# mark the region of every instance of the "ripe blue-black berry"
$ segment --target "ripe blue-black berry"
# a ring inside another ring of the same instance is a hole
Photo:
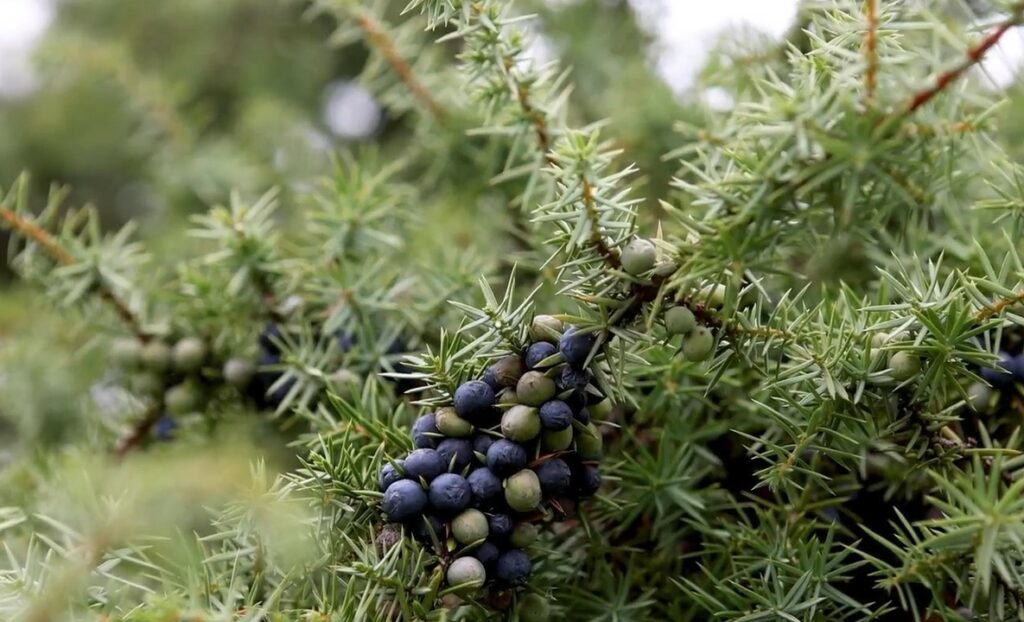
[[[425,514],[414,518],[407,523],[414,537],[421,542],[431,542],[431,532],[433,533],[433,537],[440,541],[444,541],[446,537],[444,522],[436,516],[431,514]]]
[[[527,368],[532,369],[538,368],[541,362],[545,359],[553,355],[557,352],[557,348],[551,343],[544,341],[540,341],[531,345],[528,349],[525,357],[525,361]]]
[[[490,447],[496,440],[495,436],[485,433],[478,433],[473,439],[473,448],[474,454],[478,461],[482,463],[486,463],[486,459],[487,453]]]
[[[280,353],[280,344],[285,339],[279,326],[275,322],[267,325],[259,337],[258,342],[262,350],[267,353],[276,354]]]
[[[487,466],[492,472],[501,477],[507,477],[524,468],[528,461],[528,454],[522,446],[506,439],[500,439],[492,444],[487,453]]]
[[[585,425],[589,424],[591,420],[591,416],[590,412],[588,408],[583,408],[575,412],[575,419],[581,423]]]
[[[490,573],[493,570],[500,555],[500,551],[496,545],[490,542],[484,542],[470,552],[470,555],[479,560]]]
[[[486,467],[481,467],[471,472],[467,478],[469,484],[473,495],[473,501],[476,506],[487,508],[493,506],[503,498],[503,493],[502,480]]]
[[[601,484],[601,477],[598,468],[593,465],[585,464],[574,470],[574,477],[573,486],[578,496],[582,498],[591,496],[596,493]]]
[[[461,557],[452,562],[447,571],[446,576],[448,584],[452,586],[458,586],[462,585],[473,586],[482,585],[486,579],[486,571],[483,564],[479,560],[474,557]]]
[[[453,400],[455,411],[460,417],[471,420],[479,414],[488,410],[495,402],[495,392],[486,382],[479,380],[471,380],[462,384],[456,389]]]
[[[436,448],[440,433],[436,426],[436,419],[434,413],[428,413],[417,418],[412,427],[412,437],[416,448]]]
[[[557,387],[560,392],[572,390],[578,392],[582,392],[590,382],[591,378],[590,372],[583,369],[579,369],[569,366],[564,366],[556,382]]]
[[[1016,363],[1013,356],[1003,350],[999,355],[999,360],[993,368],[983,368],[980,373],[981,377],[996,388],[1002,388],[1011,384],[1014,378],[1014,371],[1016,371]]]
[[[380,489],[382,492],[387,490],[390,485],[404,477],[400,469],[396,469],[392,463],[389,462],[384,464],[380,471],[379,480]],[[399,467],[401,467],[404,461],[400,460],[398,462]]]
[[[172,439],[177,425],[176,421],[172,417],[165,415],[154,424],[153,434],[156,439],[162,441],[167,441]]]
[[[568,464],[561,459],[553,458],[545,461],[536,467],[535,471],[537,475],[542,490],[545,495],[552,496],[564,496],[570,489],[572,481],[572,473]]]
[[[413,450],[405,459],[403,466],[406,476],[417,481],[421,478],[428,483],[439,475],[447,470],[448,465],[440,454],[433,449],[425,448]]]
[[[513,532],[513,522],[510,515],[499,513],[488,516],[489,532],[491,537],[495,539],[500,539],[508,537]]]
[[[547,430],[562,430],[571,424],[573,417],[573,412],[569,405],[562,401],[558,400],[551,400],[542,405],[539,411],[539,415],[542,426]]]
[[[559,343],[559,350],[571,367],[582,368],[585,364],[597,340],[597,334],[593,332],[580,333],[575,327],[570,327],[563,335]]]
[[[460,472],[472,463],[474,458],[472,441],[464,438],[448,438],[441,441],[438,445],[436,450],[443,460],[448,470]]]
[[[417,482],[407,479],[402,479],[390,485],[384,493],[382,509],[392,522],[401,522],[410,520],[422,512],[426,506],[428,498],[421,486]]]
[[[508,585],[518,585],[524,582],[532,570],[532,565],[526,553],[517,549],[511,549],[501,554],[498,559],[496,566],[496,578],[502,583]]]
[[[441,515],[452,515],[457,514],[468,507],[472,497],[472,491],[468,482],[460,475],[452,473],[444,473],[433,480],[430,485],[428,494],[430,506]]]

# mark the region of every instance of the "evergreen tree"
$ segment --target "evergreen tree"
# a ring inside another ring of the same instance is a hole
[[[360,77],[391,119],[374,140],[308,170],[278,167],[234,128],[210,133],[158,84],[101,33],[54,41],[102,59],[163,132],[140,175],[174,205],[240,186],[190,221],[188,236],[103,227],[97,209],[68,207],[68,190],[55,186],[43,197],[25,174],[0,193],[0,222],[11,235],[8,265],[56,304],[60,316],[41,313],[38,299],[22,292],[0,310],[0,405],[7,455],[2,473],[0,611],[11,620],[523,620],[1024,620],[1024,443],[1018,430],[1024,383],[1024,267],[1018,246],[1024,211],[1024,170],[1000,125],[1013,121],[974,70],[1008,32],[1024,22],[1024,2],[1002,2],[990,7],[876,0],[805,2],[801,33],[783,48],[723,40],[701,80],[727,90],[736,104],[722,113],[677,103],[644,68],[639,32],[618,3],[544,9],[536,22],[504,0],[413,0],[407,3],[313,0],[300,8],[335,44],[366,50]],[[215,142],[262,163],[252,176],[196,185]],[[630,43],[621,58],[591,59],[597,44],[572,29],[577,17]],[[546,26],[578,72],[539,58],[536,42]],[[214,117],[231,128],[233,106],[226,103]],[[268,130],[257,144],[272,147],[280,135]],[[308,31],[277,25],[307,44]]]

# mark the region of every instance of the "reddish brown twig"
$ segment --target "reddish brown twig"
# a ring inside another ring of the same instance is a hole
[[[433,97],[418,79],[411,67],[400,55],[393,42],[373,16],[362,10],[354,12],[353,17],[356,23],[363,32],[367,40],[386,60],[400,80],[409,90],[428,110],[437,121],[444,122],[446,115],[444,109]]]
[[[878,58],[877,53],[878,9],[878,0],[866,0],[866,10],[867,28],[865,36],[864,51],[866,68],[865,73],[866,103],[869,108],[873,106],[877,85]]]
[[[39,245],[55,262],[63,266],[74,265],[77,261],[48,231],[4,206],[0,206],[0,219],[12,229]],[[143,329],[141,323],[125,301],[120,298],[115,292],[103,283],[99,283],[96,290],[101,299],[105,300],[114,310],[120,318],[141,341],[147,341],[151,338]]]
[[[1024,2],[1020,2],[1011,9],[1010,15],[990,32],[976,45],[968,49],[966,56],[957,66],[940,74],[933,85],[914,94],[903,108],[903,114],[911,114],[923,106],[983,59],[987,52],[997,44],[1004,34],[1024,20]]]
[[[115,453],[118,458],[122,458],[133,450],[143,444],[152,429],[160,419],[163,414],[163,409],[162,400],[159,400],[156,404],[152,405],[146,412],[142,418],[123,436],[119,439],[115,448]]]

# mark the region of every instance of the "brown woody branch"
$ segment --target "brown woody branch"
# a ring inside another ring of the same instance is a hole
[[[599,220],[599,216],[596,206],[592,186],[584,174],[582,178],[582,198],[591,227],[590,243],[612,269],[620,268],[621,264],[618,252],[609,246],[602,233]]]
[[[122,458],[145,442],[150,432],[163,415],[163,409],[162,400],[159,400],[156,404],[152,405],[145,413],[142,419],[135,423],[131,429],[123,436],[119,439],[115,447],[115,453],[118,458]]]
[[[972,67],[980,63],[989,50],[994,47],[1009,30],[1024,21],[1024,2],[1018,2],[1011,10],[1010,15],[990,32],[976,45],[968,49],[965,58],[955,67],[939,75],[933,85],[914,94],[903,108],[903,114],[911,114],[929,102]]]
[[[864,51],[866,68],[865,75],[866,101],[869,108],[873,105],[877,88],[877,73],[878,67],[877,44],[878,22],[878,0],[866,0],[866,10],[867,28],[865,36]]]
[[[70,253],[47,231],[30,220],[23,217],[12,210],[0,205],[0,220],[7,224],[10,228],[36,243],[57,263],[63,266],[69,266],[77,263],[77,259]],[[140,340],[144,342],[149,340],[150,336],[145,332],[139,319],[131,310],[127,303],[123,300],[111,289],[101,282],[97,286],[97,294],[111,306],[119,317]]]
[[[406,60],[400,55],[393,42],[373,16],[365,11],[359,10],[354,12],[353,17],[357,25],[363,32],[368,42],[384,57],[400,80],[408,89],[428,110],[437,121],[444,122],[446,115],[445,110],[433,97],[416,76],[413,70]]]

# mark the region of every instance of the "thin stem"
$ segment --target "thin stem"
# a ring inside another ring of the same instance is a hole
[[[582,186],[582,198],[591,227],[590,240],[592,245],[612,269],[619,269],[622,265],[617,251],[609,246],[602,233],[592,186],[584,174],[581,178]]]
[[[410,65],[401,57],[394,43],[374,17],[364,10],[355,10],[353,14],[353,18],[366,37],[367,41],[384,57],[400,80],[409,90],[428,110],[433,117],[439,122],[444,122],[446,115],[444,109],[433,97],[416,76]]]
[[[877,74],[878,66],[877,43],[878,19],[878,0],[866,0],[866,10],[867,28],[865,36],[864,51],[866,68],[865,75],[866,103],[869,108],[873,106],[877,87]]]
[[[4,206],[0,205],[0,219],[15,231],[36,243],[56,262],[63,266],[75,265],[79,261],[58,242],[49,232]],[[126,302],[104,283],[100,282],[97,285],[97,294],[110,305],[119,317],[140,340],[144,342],[149,341],[150,335],[144,331],[140,320],[132,311]]]
[[[1024,289],[1012,295],[999,299],[990,305],[984,307],[975,313],[974,318],[976,322],[980,322],[1000,314],[1011,306],[1019,303],[1024,302]]]
[[[994,47],[1009,30],[1024,21],[1024,2],[1019,2],[1012,8],[1009,16],[989,33],[976,45],[968,49],[965,58],[957,65],[939,75],[933,85],[914,94],[902,109],[904,115],[913,113],[930,101],[965,73],[969,69],[979,63],[990,49]]]

